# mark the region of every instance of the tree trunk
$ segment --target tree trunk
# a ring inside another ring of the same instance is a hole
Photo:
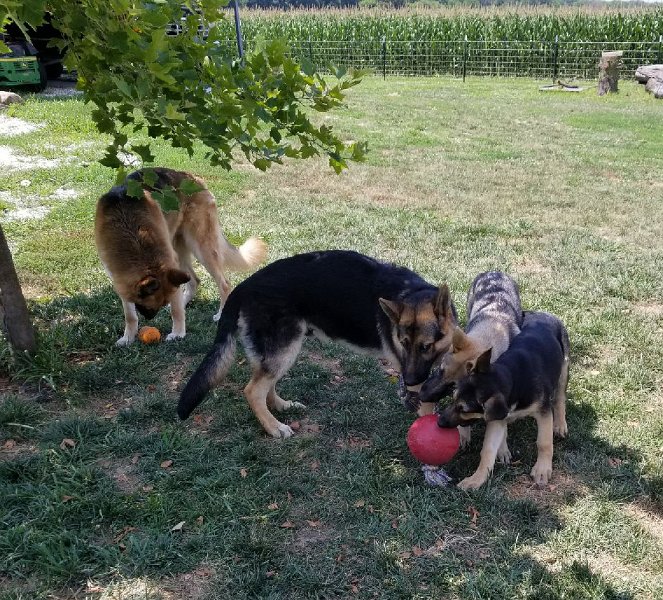
[[[612,52],[603,52],[599,64],[599,73],[598,94],[602,96],[609,92],[614,93],[618,92],[618,87],[619,69],[621,65],[621,57],[624,51],[616,51]]]
[[[6,332],[10,344],[15,351],[33,353],[36,349],[36,340],[34,331],[8,245],[1,226],[0,227],[0,324]]]

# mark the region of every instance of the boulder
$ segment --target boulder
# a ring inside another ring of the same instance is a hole
[[[656,77],[663,78],[663,64],[657,64],[653,65],[646,65],[640,66],[636,69],[635,74],[635,79],[640,83],[646,83],[652,77]]]
[[[635,77],[638,82],[645,84],[645,89],[659,99],[663,98],[663,64],[657,64],[655,65],[644,65],[637,68],[635,73]]]
[[[16,103],[22,103],[23,101],[22,97],[14,92],[6,91],[0,91],[0,105],[5,106]]]

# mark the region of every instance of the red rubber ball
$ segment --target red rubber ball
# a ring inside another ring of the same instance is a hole
[[[450,462],[458,451],[460,444],[460,436],[457,428],[442,428],[437,425],[437,415],[432,414],[420,417],[413,422],[407,434],[407,444],[413,456],[423,464],[439,466]]]

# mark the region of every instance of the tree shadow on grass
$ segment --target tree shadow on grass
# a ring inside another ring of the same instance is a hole
[[[44,362],[57,382],[56,396],[90,405],[93,414],[60,419],[46,424],[40,438],[55,454],[24,457],[24,467],[6,471],[18,484],[31,476],[41,495],[54,494],[53,516],[73,529],[86,513],[106,515],[97,522],[110,541],[100,544],[99,534],[82,529],[78,540],[69,530],[67,541],[85,560],[126,577],[149,576],[158,581],[168,573],[191,573],[205,556],[232,561],[212,584],[211,598],[230,586],[238,597],[374,597],[439,597],[440,593],[466,598],[634,598],[634,591],[611,582],[589,562],[559,559],[562,545],[573,547],[573,532],[565,509],[580,507],[589,495],[605,503],[656,505],[660,500],[661,478],[642,478],[640,451],[610,444],[597,435],[598,415],[589,403],[568,402],[569,438],[556,443],[553,478],[547,490],[532,487],[528,473],[535,460],[535,426],[526,420],[510,427],[510,442],[516,463],[509,468],[498,466],[491,481],[476,493],[428,487],[404,442],[411,419],[397,401],[395,385],[373,360],[352,355],[335,346],[309,345],[281,386],[285,398],[309,403],[307,418],[320,427],[278,443],[265,437],[244,402],[225,402],[239,397],[247,376],[247,365],[234,365],[227,384],[198,411],[215,419],[207,431],[194,421],[176,425],[173,412],[179,385],[169,386],[166,379],[174,365],[183,365],[180,379],[186,377],[209,348],[214,335],[214,302],[194,301],[187,313],[189,335],[182,343],[114,348],[124,324],[118,298],[109,288],[90,295],[78,295],[32,306],[42,337]],[[131,412],[108,420],[95,413],[93,398],[135,388],[140,404]],[[111,473],[97,467],[100,457],[111,458],[114,466],[128,467],[134,454],[142,455],[131,477],[156,490],[124,493]],[[476,427],[473,444],[448,467],[457,480],[475,469],[483,432]],[[205,527],[179,537],[167,531],[179,519],[192,520],[205,513]],[[173,455],[185,467],[168,472],[158,464]],[[162,332],[170,329],[169,315],[163,310],[154,323]],[[56,581],[77,576],[53,562]],[[57,535],[45,528],[46,547],[58,545]],[[278,518],[265,517],[268,503],[278,504]],[[320,526],[308,522],[326,524],[325,534],[304,535]],[[126,526],[138,527],[120,541],[114,541]],[[58,447],[63,439],[75,439],[75,448]],[[53,476],[64,483],[52,491],[48,482]],[[545,556],[550,544],[558,543],[557,555]],[[18,523],[11,539],[18,543],[22,532]],[[249,472],[245,481],[237,474],[242,467]],[[27,487],[25,504],[35,502]],[[293,412],[282,420],[302,419]],[[38,515],[27,510],[26,523]],[[81,559],[71,555],[72,565]]]
[[[497,466],[493,478],[478,492],[466,493],[456,489],[431,489],[426,486],[416,463],[403,448],[407,427],[397,409],[387,412],[386,429],[397,438],[395,443],[380,443],[380,454],[390,454],[413,473],[404,483],[416,486],[423,501],[412,500],[411,514],[428,514],[429,519],[401,536],[401,547],[411,572],[418,572],[421,580],[467,597],[507,597],[518,590],[518,597],[545,598],[635,598],[628,584],[614,584],[605,565],[594,565],[574,556],[599,554],[603,536],[607,544],[614,545],[609,525],[600,522],[602,513],[628,503],[649,505],[658,499],[660,479],[643,477],[641,470],[642,455],[636,448],[612,445],[597,434],[598,414],[589,403],[576,403],[571,399],[568,406],[569,438],[555,442],[554,472],[550,485],[541,490],[531,483],[529,470],[536,460],[536,426],[527,419],[510,425],[510,444],[515,462],[509,467]],[[353,381],[347,383],[347,405],[339,401],[339,408],[354,414],[344,416],[344,423],[369,439],[376,434],[375,415],[353,403]],[[471,448],[457,456],[447,470],[458,481],[472,472],[476,466],[483,436],[482,428],[476,427]],[[428,531],[445,531],[444,522],[448,516],[452,522],[447,537],[466,536],[469,543],[460,545],[433,539]],[[446,557],[427,570],[416,567],[416,552],[431,562],[430,553],[437,543]],[[624,568],[633,572],[648,561],[642,551],[631,556],[617,552],[618,559],[625,560]],[[379,384],[376,389],[362,390],[362,398],[395,396],[395,390]],[[432,500],[435,495],[448,512],[432,512],[425,499]],[[468,512],[479,516],[476,524],[468,530]],[[579,538],[588,537],[587,548],[572,538],[577,528]],[[641,542],[634,534],[625,540],[637,545]],[[587,511],[587,516],[577,520],[574,511]],[[582,531],[584,527],[597,529],[589,535]],[[569,559],[563,558],[564,546],[569,548]],[[455,566],[455,577],[448,572],[450,564]],[[422,539],[423,543],[413,555],[412,550]],[[381,374],[377,371],[373,379],[378,380]],[[397,497],[397,486],[390,491]],[[583,552],[575,552],[579,543]],[[350,467],[337,469],[350,472]],[[450,585],[455,578],[461,582]],[[552,542],[553,551],[546,547]],[[431,575],[437,568],[438,576]]]
[[[0,370],[12,371],[15,380],[22,382],[24,391],[31,392],[39,391],[41,400],[63,397],[69,398],[125,386],[157,384],[163,372],[184,356],[197,354],[206,351],[214,336],[216,326],[211,317],[214,311],[212,302],[192,301],[187,312],[187,337],[183,340],[146,346],[137,341],[129,347],[117,348],[114,343],[122,336],[124,321],[120,300],[110,287],[88,294],[79,294],[58,298],[49,302],[30,302],[30,311],[38,333],[38,352],[30,360],[18,356],[12,366],[0,363]],[[171,329],[170,312],[166,307],[150,322],[141,319],[140,326],[148,324],[155,326],[162,332],[163,338]],[[9,358],[9,352],[5,349],[4,355]]]

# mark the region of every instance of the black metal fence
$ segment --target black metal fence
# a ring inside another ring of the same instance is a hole
[[[544,79],[596,79],[598,75],[598,64],[602,51],[623,50],[621,78],[632,78],[637,67],[644,64],[663,63],[663,35],[657,42],[581,42],[547,41],[482,41],[460,40],[420,41],[376,40],[336,41],[299,40],[291,42],[292,54],[299,59],[306,58],[322,69],[328,64],[372,70],[380,75],[419,76],[451,75],[458,77],[473,76],[530,77]]]

